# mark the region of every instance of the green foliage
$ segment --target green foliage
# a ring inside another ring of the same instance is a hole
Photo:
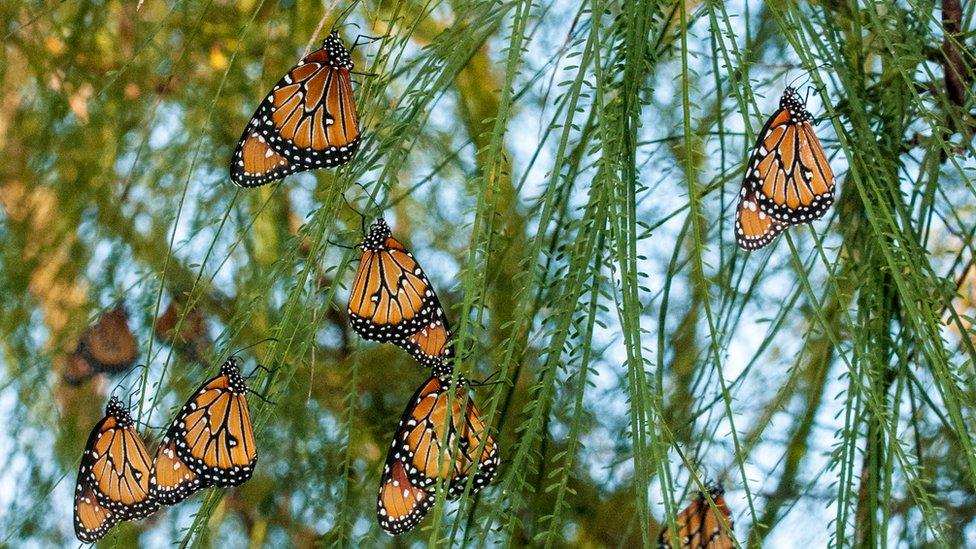
[[[0,150],[0,234],[5,244],[0,255],[0,410],[7,419],[0,432],[0,545],[72,545],[71,499],[81,446],[118,380],[99,377],[76,389],[61,379],[79,335],[99,313],[124,298],[146,368],[132,371],[115,391],[132,393],[137,416],[151,426],[163,426],[183,399],[231,353],[243,347],[248,365],[265,364],[249,381],[269,402],[251,398],[261,457],[255,477],[239,489],[207,492],[150,520],[124,524],[107,536],[105,545],[360,546],[378,545],[654,546],[658,533],[710,479],[724,483],[740,546],[961,546],[973,543],[976,483],[974,338],[976,212],[974,2],[655,3],[649,0],[386,2],[161,1],[27,2],[0,4]],[[349,328],[344,310],[363,221],[347,202],[371,218],[384,214],[424,266],[449,312],[465,377],[501,380],[476,389],[478,404],[500,441],[503,463],[496,485],[451,504],[441,492],[429,518],[400,541],[385,536],[374,521],[376,489],[390,437],[408,397],[427,375],[393,347],[363,343]],[[353,162],[255,190],[236,189],[226,166],[243,126],[269,87],[339,20],[359,73],[355,93],[365,139]],[[805,93],[838,180],[839,198],[823,220],[787,231],[771,248],[745,254],[735,246],[731,228],[746,152],[786,84],[792,81]],[[200,312],[213,342],[200,354],[158,334],[159,318],[174,300],[181,306],[177,332]]]

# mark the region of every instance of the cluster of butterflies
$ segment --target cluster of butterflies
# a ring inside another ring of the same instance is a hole
[[[453,373],[453,348],[450,329],[434,290],[412,254],[395,238],[382,218],[373,224],[360,246],[363,253],[350,295],[348,311],[353,328],[365,339],[395,344],[431,370],[431,376],[422,383],[404,410],[385,462],[377,502],[378,522],[384,530],[397,536],[414,528],[432,507],[438,485],[446,486],[448,498],[459,497],[469,485],[474,493],[494,480],[500,461],[498,449],[469,393],[470,382]],[[163,504],[175,504],[205,486],[235,486],[250,478],[257,456],[245,395],[247,389],[234,358],[196,392],[175,418],[152,461],[128,413],[114,397],[89,438],[80,466],[75,499],[75,527],[79,540],[94,542],[118,521],[146,517]],[[352,90],[352,57],[335,31],[282,77],[258,107],[239,140],[230,164],[230,180],[242,187],[261,186],[302,171],[339,166],[351,160],[362,140]],[[751,251],[768,245],[786,228],[821,218],[834,200],[834,177],[811,123],[812,117],[795,90],[787,86],[778,108],[762,129],[747,166],[736,213],[735,234],[738,246]],[[710,494],[725,519],[720,521],[702,495],[678,516],[679,536],[686,547],[730,547],[723,522],[732,527],[720,490]],[[132,365],[135,360],[135,340],[102,344],[87,334],[76,354],[97,372]],[[99,352],[103,349],[131,349],[131,356],[120,357]],[[661,533],[661,546],[669,547],[670,533]],[[107,322],[120,321],[109,315]]]
[[[251,478],[257,459],[257,450],[246,395],[249,390],[236,360],[233,356],[222,365],[217,376],[205,382],[186,402],[172,421],[152,459],[131,415],[118,398],[113,396],[106,406],[105,415],[92,429],[83,452],[77,477],[74,501],[74,523],[76,535],[81,542],[92,543],[103,537],[117,522],[144,518],[158,510],[161,505],[173,505],[182,501],[197,491],[210,487],[227,487],[239,485]]]
[[[360,246],[363,253],[350,293],[348,312],[353,329],[364,339],[391,343],[406,351],[422,365],[431,369],[431,376],[421,384],[408,403],[396,430],[384,464],[377,501],[377,516],[380,527],[396,536],[411,530],[423,519],[434,503],[438,484],[443,482],[449,498],[458,498],[470,483],[472,494],[493,482],[500,462],[497,446],[468,391],[469,384],[463,377],[454,375],[452,362],[454,354],[450,329],[443,309],[432,286],[414,257],[391,233],[391,229],[382,218],[372,225]]]

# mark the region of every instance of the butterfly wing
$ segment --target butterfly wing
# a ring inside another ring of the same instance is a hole
[[[138,344],[128,325],[128,317],[123,307],[119,306],[102,314],[96,324],[87,330],[82,338],[79,349],[86,360],[97,370],[109,374],[121,372],[132,366],[138,358]]]
[[[751,154],[743,184],[756,198],[756,204],[766,213],[786,225],[811,222],[823,216],[834,200],[834,177],[821,144],[810,122],[812,117],[797,93],[791,88],[787,88],[780,102],[780,107],[769,119],[761,131]]]
[[[384,466],[377,502],[377,516],[380,526],[391,535],[398,535],[410,531],[425,517],[435,501],[435,494],[412,483],[407,473],[406,466],[402,461],[388,458]]]
[[[476,493],[491,483],[497,474],[500,462],[500,455],[495,440],[489,432],[487,426],[482,419],[479,411],[473,400],[469,398],[464,413],[464,426],[462,432],[462,447],[464,455],[465,474],[457,476],[452,482],[450,496],[459,496],[463,491],[467,483],[467,477],[474,468],[474,463],[479,463],[472,482],[472,493]]]
[[[711,491],[711,496],[717,510],[724,516],[720,518],[708,503],[704,496],[699,494],[694,501],[677,516],[675,520],[678,527],[678,539],[682,542],[679,547],[683,549],[731,549],[736,546],[729,534],[732,528],[731,514],[720,489]],[[672,548],[670,531],[666,527],[659,536],[659,548]]]
[[[232,357],[221,368],[220,374],[207,382],[187,401],[174,420],[171,427],[177,456],[207,485],[211,484],[221,487],[240,485],[251,477],[257,460],[257,450],[246,397],[246,386],[235,361]]]
[[[738,203],[735,229],[736,243],[745,250],[754,250],[767,246],[782,232],[786,229],[787,225],[769,215],[759,207],[753,193],[743,185]]]
[[[76,486],[74,501],[74,525],[76,536],[82,543],[94,543],[105,535],[118,521],[118,516],[99,503],[85,475],[79,474]]]
[[[257,187],[285,177],[291,174],[310,169],[302,165],[290,161],[270,147],[265,137],[249,126],[236,147],[230,166],[231,179],[236,184],[243,187]]]
[[[154,499],[162,504],[173,505],[189,497],[196,492],[209,486],[209,483],[187,466],[177,453],[175,429],[171,428],[163,440],[154,459],[152,472],[150,478],[150,494]]]
[[[449,345],[451,338],[451,333],[445,321],[435,320],[412,335],[394,342],[399,347],[403,349],[414,358],[423,366],[435,369],[434,375],[451,374],[447,363],[454,355],[453,346]]]

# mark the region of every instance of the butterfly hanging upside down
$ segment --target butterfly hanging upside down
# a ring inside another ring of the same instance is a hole
[[[76,536],[82,542],[93,543],[102,537],[119,521],[134,520],[148,516],[159,508],[159,504],[149,493],[149,482],[151,459],[128,411],[124,408],[117,397],[112,397],[106,406],[105,417],[98,422],[91,432],[82,455],[76,485],[74,505],[74,521]]]
[[[385,461],[377,502],[377,516],[380,526],[391,535],[402,534],[412,529],[423,519],[435,502],[437,481],[445,481],[449,498],[454,499],[462,494],[470,478],[473,494],[492,482],[497,472],[500,459],[496,443],[467,390],[468,383],[462,378],[458,378],[452,399],[450,375],[434,375],[424,382],[410,400],[401,418]]]
[[[351,72],[354,67],[350,54],[335,31],[324,40],[321,48],[307,55],[280,80],[260,105],[242,134],[231,161],[230,172],[232,182],[243,187],[260,186],[298,172],[327,167],[336,167],[349,161],[358,148],[360,140],[356,107],[352,94]]]
[[[735,225],[736,241],[741,248],[753,251],[769,244],[782,232],[790,226],[811,222],[823,216],[834,200],[834,177],[822,147],[810,122],[812,117],[796,90],[787,86],[780,100],[779,108],[766,122],[752,151],[740,192]]]

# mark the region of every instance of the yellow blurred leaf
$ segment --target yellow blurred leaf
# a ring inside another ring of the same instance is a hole
[[[229,65],[229,59],[227,56],[218,45],[213,45],[210,50],[209,58],[209,62],[212,68],[218,71],[223,71],[227,69]]]

